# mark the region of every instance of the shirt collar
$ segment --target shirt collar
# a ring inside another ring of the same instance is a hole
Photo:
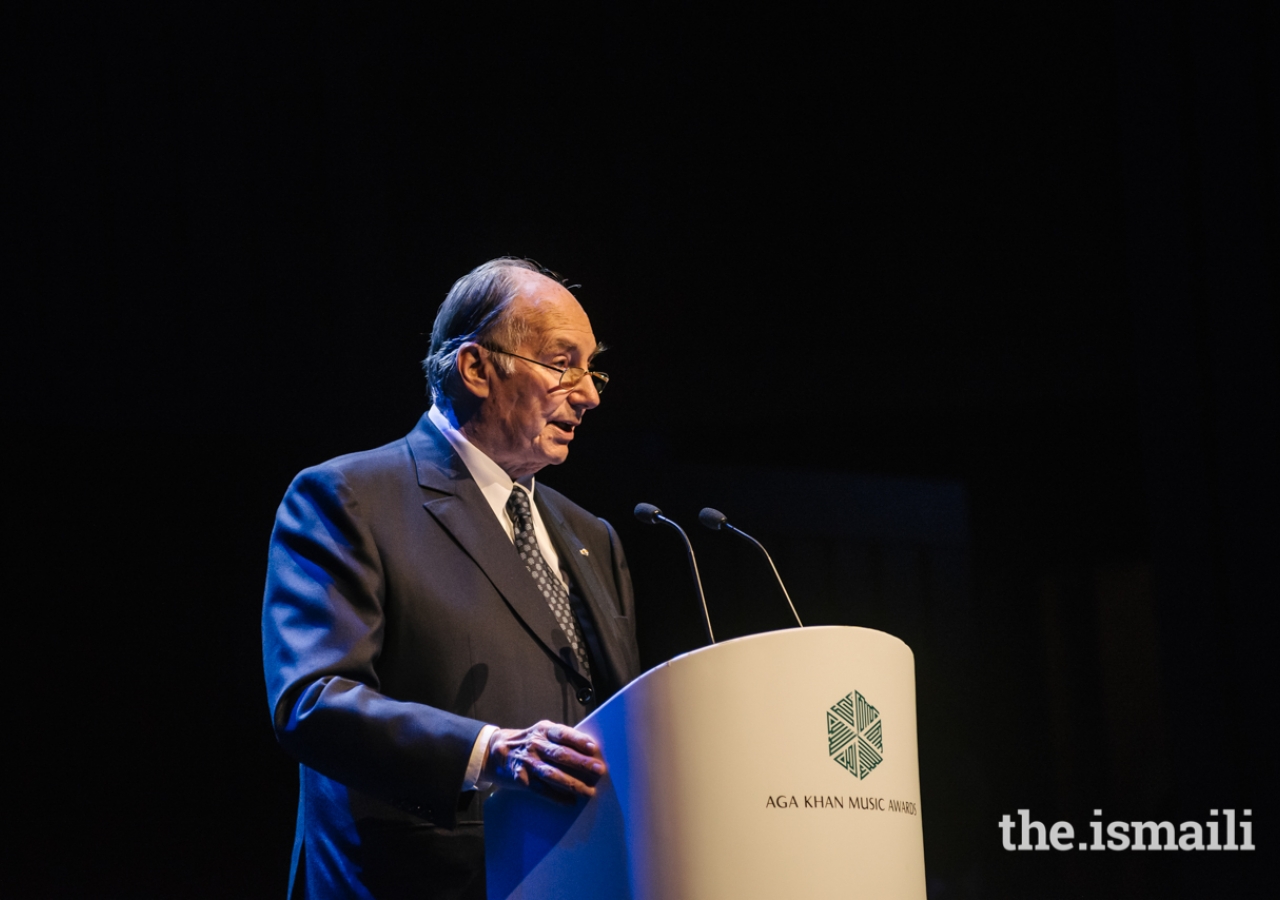
[[[467,439],[457,426],[451,411],[446,413],[434,404],[428,412],[428,419],[438,428],[461,458],[471,476],[499,517],[505,516],[505,508],[511,493],[517,483],[526,490],[532,500],[535,489],[535,476],[530,476],[517,482],[513,481],[499,465]]]

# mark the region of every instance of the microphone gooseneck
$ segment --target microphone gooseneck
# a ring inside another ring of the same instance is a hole
[[[693,548],[688,536],[680,526],[662,514],[660,508],[648,503],[639,503],[634,510],[635,517],[641,522],[650,525],[661,523],[673,528],[682,538],[704,616],[704,624],[710,644],[714,644],[715,640],[704,592],[699,573]]]
[[[767,551],[759,541],[729,523],[726,516],[721,512],[712,508],[703,508],[698,515],[699,522],[712,531],[727,530],[750,542],[762,553],[772,569],[778,584],[796,620],[799,627],[804,628],[803,624],[776,567]],[[639,507],[636,514],[639,515]]]

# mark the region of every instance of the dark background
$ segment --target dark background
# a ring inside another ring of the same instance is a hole
[[[1269,897],[1260,871],[1275,842],[1270,659],[1277,556],[1280,22],[1273,3],[1070,3],[674,6],[651,3],[451,6],[350,4],[10,5],[3,14],[7,167],[3,179],[5,328],[8,696],[8,897],[282,897],[286,878],[297,774],[271,735],[257,647],[261,586],[274,507],[297,469],[402,436],[426,407],[419,368],[435,308],[455,277],[493,255],[530,255],[570,276],[609,351],[599,363],[615,380],[550,483],[618,525],[632,560],[646,665],[700,645],[700,625],[675,535],[636,524],[629,509],[647,499],[691,527],[701,505],[719,506],[769,545],[807,623],[875,626],[904,638],[916,653],[926,858],[931,897]],[[995,823],[1025,807],[1039,820],[1198,820],[1220,808],[1253,809],[1255,853],[1008,853]],[[787,626],[786,609],[750,550],[698,529],[696,540],[720,638]]]

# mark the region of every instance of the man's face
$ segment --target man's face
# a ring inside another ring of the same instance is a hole
[[[560,374],[529,361],[506,356],[513,370],[507,375],[494,364],[496,355],[484,350],[488,390],[475,416],[463,426],[464,434],[517,481],[546,467],[563,462],[585,411],[598,405],[599,397],[592,378],[586,377],[568,390],[559,386]],[[563,286],[537,273],[522,273],[520,290],[510,310],[529,324],[529,333],[522,346],[499,348],[559,368],[587,368],[598,347],[589,320],[575,298]]]

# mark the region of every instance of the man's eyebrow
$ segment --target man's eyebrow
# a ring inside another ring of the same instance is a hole
[[[548,343],[543,352],[566,351],[573,351],[579,349],[579,344],[575,341],[564,338],[555,338]],[[594,359],[598,355],[606,350],[607,346],[602,342],[597,342],[594,348],[588,355],[588,360]]]

